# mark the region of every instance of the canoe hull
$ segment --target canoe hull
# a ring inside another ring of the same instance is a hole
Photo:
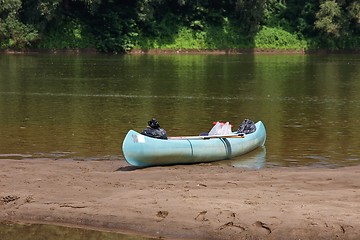
[[[227,159],[244,154],[264,145],[266,140],[266,131],[263,123],[260,121],[256,123],[256,132],[247,135],[243,138],[214,138],[203,140],[205,139],[188,139],[164,140],[147,137],[135,131],[131,130],[127,133],[122,146],[124,156],[127,162],[134,166],[141,167],[167,165],[180,164],[188,164],[206,162],[210,162]]]

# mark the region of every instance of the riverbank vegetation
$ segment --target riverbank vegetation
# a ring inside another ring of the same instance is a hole
[[[139,50],[145,51],[154,49],[161,50],[177,50],[181,49],[196,50],[260,49],[279,50],[305,50],[320,49],[343,50],[360,50],[360,2],[356,0],[306,0],[302,1],[290,0],[232,0],[222,1],[200,0],[122,0],[118,1],[104,0],[0,0],[0,49],[58,49],[95,48],[99,51],[117,53]]]

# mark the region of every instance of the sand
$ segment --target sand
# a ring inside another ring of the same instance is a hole
[[[319,168],[268,168],[257,170],[248,170],[232,167],[225,164],[217,165],[207,164],[183,165],[137,169],[130,166],[125,161],[86,161],[37,159],[25,160],[0,159],[0,222],[43,223],[103,230],[167,239],[360,239],[360,166],[333,169]]]

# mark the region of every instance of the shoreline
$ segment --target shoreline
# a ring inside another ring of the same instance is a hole
[[[299,168],[268,168],[257,170],[247,170],[226,165],[199,164],[156,167],[137,169],[128,165],[125,161],[83,161],[61,160],[24,160],[0,159],[0,223],[40,223],[107,231],[149,237],[168,239],[325,239],[358,239],[360,235],[360,166],[346,167],[332,169],[303,167]]]
[[[103,53],[93,48],[79,49],[75,49],[35,49],[13,50],[12,49],[0,50],[0,54],[16,55],[27,54],[72,54],[76,55],[83,54],[90,54],[121,55],[192,55],[240,55],[244,54],[247,55],[251,54],[258,55],[277,55],[281,54],[298,55],[315,55],[338,54],[345,54],[356,55],[360,54],[360,49],[342,50],[320,49],[309,49],[307,50],[303,49],[299,50],[291,49],[226,49],[203,49],[205,50],[197,49],[168,49],[164,50],[160,49],[134,49],[128,52],[124,53]]]

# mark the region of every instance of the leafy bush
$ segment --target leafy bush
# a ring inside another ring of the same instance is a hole
[[[38,33],[33,26],[24,24],[17,20],[18,19],[11,17],[6,18],[4,22],[0,22],[0,36],[2,36],[0,39],[0,49],[23,49],[30,46],[32,43],[38,39]]]
[[[223,26],[204,26],[202,30],[196,30],[191,27],[180,27],[177,32],[170,33],[176,27],[162,31],[162,33],[166,32],[169,34],[159,34],[158,36],[146,37],[140,37],[134,49],[150,49],[173,50],[183,49],[196,50],[207,50],[228,49],[249,48],[253,47],[252,41],[240,35],[235,27],[231,26],[227,21]]]
[[[255,48],[268,49],[285,49],[287,50],[292,49],[299,50],[303,49],[307,49],[307,46],[306,41],[300,39],[295,35],[281,29],[275,28],[264,27],[256,34],[255,39]]]

